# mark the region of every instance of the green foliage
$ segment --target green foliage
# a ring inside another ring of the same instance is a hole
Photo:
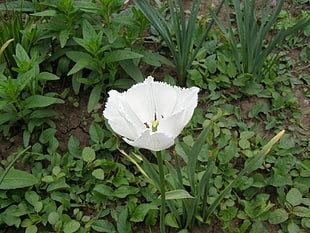
[[[194,44],[194,33],[197,26],[196,22],[201,0],[196,0],[193,2],[191,12],[187,21],[182,2],[178,0],[169,0],[169,11],[171,19],[167,21],[164,15],[160,11],[162,10],[154,8],[147,0],[137,0],[135,3],[163,39],[171,52],[175,64],[179,85],[186,85],[187,70],[191,67],[192,63],[201,47],[214,22],[215,21],[211,21],[203,33],[199,36],[197,44]],[[224,2],[223,0],[218,7],[217,11],[218,13]]]
[[[273,12],[271,12],[271,7],[272,1],[262,1],[260,5],[260,13],[256,12],[256,1],[245,1],[243,5],[239,0],[235,0],[233,4],[235,12],[235,21],[237,25],[237,33],[238,40],[236,39],[229,8],[228,1],[226,1],[226,20],[228,24],[226,29],[214,13],[213,17],[230,42],[231,44],[236,64],[239,72],[252,74],[258,82],[268,73],[268,71],[277,58],[277,57],[267,62],[270,64],[265,65],[267,58],[275,48],[283,39],[308,25],[310,21],[309,18],[304,19],[287,29],[282,28],[276,34],[272,40],[267,40],[268,33],[271,33],[272,28],[277,22],[277,18],[281,11],[284,1],[280,0]]]
[[[21,125],[24,137],[24,144],[26,147],[29,143],[31,134],[34,132],[36,127],[41,127],[45,124],[53,127],[53,122],[46,117],[51,117],[57,114],[54,110],[41,109],[56,103],[63,103],[63,100],[55,97],[56,93],[47,93],[43,95],[44,86],[48,80],[55,80],[59,79],[57,76],[47,72],[40,72],[39,64],[42,62],[42,58],[36,53],[30,58],[24,49],[19,43],[16,47],[16,52],[14,56],[17,66],[11,69],[18,73],[17,78],[7,77],[1,74],[0,79],[0,99],[1,111],[0,120],[1,130],[5,136],[10,136],[11,127]]]
[[[148,154],[141,160],[138,152],[126,154],[127,148],[110,132],[99,114],[93,114],[90,124],[86,126],[89,136],[88,145],[71,136],[65,149],[60,147],[59,132],[54,120],[57,115],[53,105],[67,101],[80,108],[79,96],[73,96],[70,91],[85,97],[84,90],[89,91],[88,112],[97,109],[109,88],[126,88],[136,82],[142,81],[147,73],[152,73],[172,84],[176,83],[173,72],[164,77],[162,64],[172,65],[161,45],[173,48],[172,56],[185,64],[183,72],[187,78],[183,85],[201,87],[199,105],[190,124],[179,137],[173,150],[163,153],[165,180],[168,189],[165,194],[166,206],[164,216],[166,225],[184,232],[197,224],[213,224],[214,217],[220,220],[223,232],[267,232],[269,224],[284,232],[308,232],[310,228],[309,213],[310,152],[308,122],[302,114],[308,105],[310,78],[305,71],[309,60],[309,46],[306,42],[309,35],[309,13],[301,9],[308,1],[293,1],[292,9],[296,9],[300,14],[294,19],[289,11],[281,9],[282,2],[269,14],[267,0],[266,7],[254,12],[254,1],[244,1],[248,8],[234,4],[236,16],[229,15],[232,23],[225,28],[211,30],[210,15],[197,17],[198,1],[194,1],[190,14],[183,8],[179,1],[170,1],[168,9],[155,0],[158,8],[141,9],[148,6],[148,1],[136,1],[136,6],[124,5],[124,0],[95,1],[45,0],[41,1],[6,1],[0,4],[0,131],[4,136],[0,140],[10,140],[10,149],[1,144],[0,169],[0,228],[5,231],[43,232],[46,228],[54,232],[137,232],[141,225],[152,228],[159,223],[160,209],[158,168]],[[266,140],[284,128],[287,132],[262,160],[255,161],[255,156],[262,147],[269,148]],[[263,76],[249,72],[253,60],[248,59],[251,47],[259,52],[252,57],[259,59],[253,68],[263,72]],[[289,50],[297,47],[300,51],[300,62],[293,59]],[[254,40],[245,39],[241,29],[251,30],[246,34]],[[151,20],[146,11],[152,12],[159,17]],[[6,154],[7,149],[11,150],[11,145],[18,153]],[[282,51],[278,54],[269,54],[276,47]],[[65,90],[52,89],[60,84],[65,86]],[[17,134],[22,135],[24,141],[19,144]],[[243,174],[242,167],[247,167],[249,174]],[[228,39],[223,38],[220,29],[225,32]],[[298,34],[292,33],[299,28],[303,30]],[[147,30],[149,26],[151,22],[150,35]],[[197,135],[204,129],[202,136]]]
[[[21,44],[26,51],[29,52],[34,42],[36,35],[36,30],[34,26],[34,22],[35,18],[27,15],[24,19],[21,11],[13,11],[11,12],[7,10],[4,16],[4,11],[0,11],[0,18],[2,23],[0,26],[0,43],[1,47],[0,52],[0,64],[5,62],[7,66],[7,71],[10,75],[12,71],[11,69],[16,66],[16,62],[13,56],[15,52],[15,48],[17,44]]]

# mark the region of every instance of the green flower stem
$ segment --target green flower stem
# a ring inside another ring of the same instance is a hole
[[[157,162],[158,160],[158,165],[160,180],[160,188],[161,201],[160,216],[160,231],[161,233],[165,233],[165,208],[166,204],[165,199],[165,191],[166,193],[165,187],[164,168],[163,160],[161,151],[157,152],[156,151]]]

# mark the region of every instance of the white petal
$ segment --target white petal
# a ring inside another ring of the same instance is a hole
[[[141,133],[144,129],[144,128],[139,127],[140,124],[134,115],[130,115],[131,113],[132,112],[128,113],[125,108],[124,105],[126,106],[126,103],[124,103],[121,93],[113,90],[109,92],[109,97],[107,101],[105,109],[103,113],[104,117],[108,119],[108,122],[111,127],[116,133],[128,138],[133,139],[137,138]]]
[[[142,125],[143,124],[154,119],[154,112],[155,114],[154,106],[152,101],[150,89],[151,89],[151,85],[153,81],[152,78],[148,78],[142,83],[137,84],[128,89],[127,92],[122,93],[123,97],[126,101],[126,104],[135,112],[137,116],[140,120]]]
[[[182,130],[185,126],[186,125],[182,124],[186,115],[185,110],[183,109],[177,113],[174,114],[160,120],[157,130],[160,132],[167,134],[171,136],[176,137],[180,134]]]
[[[172,137],[167,135],[163,133],[155,132],[151,132],[151,130],[145,130],[137,139],[133,141],[126,138],[123,138],[125,142],[135,147],[137,147],[147,149],[154,151],[160,151],[166,149],[170,147],[174,144],[174,141],[175,137]]]

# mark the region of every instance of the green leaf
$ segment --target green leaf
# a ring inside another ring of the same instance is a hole
[[[81,58],[81,59],[77,61],[77,62],[68,73],[67,76],[73,75],[74,74],[85,68],[89,68],[89,66],[93,61],[93,59],[91,58]]]
[[[129,195],[138,193],[139,192],[139,188],[134,187],[125,185],[122,186],[115,190],[113,195],[116,197],[120,198],[124,198]]]
[[[104,132],[102,128],[97,124],[93,122],[90,127],[89,132],[92,142],[93,141],[97,144],[102,143],[104,138]]]
[[[176,218],[172,213],[168,213],[165,217],[165,222],[168,226],[176,228],[179,228],[179,226],[177,222]]]
[[[55,16],[57,15],[57,11],[55,10],[48,10],[44,11],[41,11],[30,15],[43,17],[46,16]]]
[[[47,72],[42,72],[40,73],[36,76],[37,81],[38,80],[58,80],[61,78],[51,73]]]
[[[302,195],[298,189],[294,188],[293,188],[287,193],[286,198],[286,200],[291,204],[294,206],[301,204],[303,202],[303,198]]]
[[[67,56],[72,60],[77,63],[79,61],[82,59],[87,61],[88,60],[92,60],[92,56],[89,54],[85,52],[75,51],[69,51],[66,53],[66,57]]]
[[[118,62],[119,61],[130,59],[136,59],[141,58],[144,56],[140,54],[129,50],[116,50],[111,52],[110,52],[105,55],[104,58],[104,63]]]
[[[244,87],[240,88],[240,91],[246,94],[252,95],[256,95],[260,93],[261,91],[262,93],[262,89],[260,85],[260,84],[254,81],[247,81]]]
[[[94,150],[90,147],[85,147],[82,152],[82,157],[84,161],[89,163],[94,161],[96,159],[96,155]]]
[[[308,217],[309,219],[310,215],[310,209],[303,206],[296,206],[298,207],[294,207],[292,213],[300,217]]]
[[[57,212],[53,211],[55,212],[50,212],[48,216],[48,222],[52,225],[54,225],[59,221],[60,217],[60,216]]]
[[[142,82],[144,79],[144,77],[141,71],[138,66],[135,65],[132,60],[122,60],[124,61],[120,61],[119,63],[122,68],[134,81],[138,82]]]
[[[95,169],[92,173],[92,177],[93,175],[96,179],[103,180],[105,176],[104,173],[103,169],[98,168],[100,169]]]
[[[210,73],[212,74],[216,72],[217,68],[217,63],[216,54],[211,54],[213,55],[208,56],[206,59],[207,68],[209,72]]]
[[[25,198],[27,201],[29,203],[34,207],[36,212],[38,212],[42,209],[43,205],[41,201],[39,200],[41,199],[39,195],[35,192],[31,190],[28,190],[25,194]]]
[[[8,121],[12,120],[16,120],[16,115],[15,115],[11,113],[1,113],[0,116],[0,125],[1,125],[7,122]]]
[[[192,196],[187,192],[188,191],[181,189],[176,190],[170,191],[165,193],[165,199],[168,200],[176,200],[181,199],[196,198]]]
[[[121,206],[123,207],[118,207],[117,210],[118,211],[120,212],[117,221],[117,232],[120,233],[127,233],[131,232],[131,224],[127,221],[128,215],[128,207],[126,206]]]
[[[106,185],[102,184],[99,184],[95,186],[94,191],[99,193],[103,195],[108,197],[112,197],[113,195],[113,189],[110,187]]]
[[[91,225],[92,229],[98,232],[103,232],[112,233],[116,232],[115,229],[114,225],[110,222],[106,220],[98,220],[96,221]]]
[[[41,109],[39,110],[35,110],[31,113],[30,118],[30,119],[43,118],[52,117],[58,115],[58,113],[52,110],[46,109]]]
[[[58,98],[51,97],[38,95],[34,95],[29,97],[24,101],[24,108],[27,109],[32,108],[45,107],[49,106],[53,104],[60,103],[64,103],[64,101]]]
[[[229,221],[233,220],[236,216],[238,212],[238,208],[234,207],[229,208],[225,209],[224,209],[219,212],[219,215],[221,220],[226,222]]]
[[[27,227],[25,231],[25,233],[34,233],[38,232],[38,229],[36,225],[32,225],[28,227]]]
[[[45,130],[41,133],[39,140],[42,144],[45,144],[51,141],[52,137],[56,134],[57,130],[58,129],[51,128],[49,128]]]
[[[14,189],[27,187],[32,186],[38,183],[38,181],[36,177],[35,177],[31,174],[27,173],[27,172],[15,169],[10,169],[9,171],[0,185],[0,190],[3,189]],[[0,173],[0,177],[1,175],[3,173]]]
[[[270,112],[270,105],[264,102],[256,104],[249,112],[248,115],[251,119],[252,118],[256,116],[260,113],[262,113],[266,114]]]
[[[80,227],[80,223],[77,221],[75,220],[71,220],[69,221],[65,223],[64,224],[64,225],[63,229],[64,233],[72,233],[77,231]]]
[[[287,227],[289,233],[300,233],[300,229],[298,225],[292,222],[290,222]]]
[[[156,210],[159,208],[156,205],[147,203],[146,203],[139,205],[134,211],[130,220],[134,222],[142,222],[147,214],[150,210]]]
[[[63,177],[61,177],[61,178],[53,183],[52,183],[47,187],[46,191],[48,192],[52,192],[60,190],[65,190],[70,189],[70,186],[65,182],[65,178]]]
[[[275,211],[271,212],[269,219],[269,222],[272,224],[278,224],[283,222],[287,220],[288,218],[288,213],[283,209],[276,209]]]
[[[65,30],[60,31],[59,35],[59,39],[61,46],[61,48],[64,48],[65,44],[66,46],[67,41],[69,38],[69,31],[67,29],[63,29]]]
[[[89,114],[95,107],[99,101],[101,97],[102,86],[100,85],[98,85],[94,87],[91,92],[88,103],[87,110]]]

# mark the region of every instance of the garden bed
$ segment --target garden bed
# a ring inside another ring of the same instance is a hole
[[[171,52],[161,38],[140,14],[131,12],[133,1],[120,8],[116,1],[111,1],[111,12],[97,11],[80,3],[72,6],[76,11],[70,12],[65,25],[61,16],[65,14],[52,3],[25,12],[35,13],[38,30],[46,33],[44,39],[29,42],[41,55],[30,48],[18,51],[19,56],[28,54],[29,68],[21,63],[14,64],[15,70],[8,66],[1,70],[1,75],[18,79],[34,64],[39,65],[39,73],[46,72],[56,75],[58,79],[51,75],[41,76],[39,81],[29,82],[18,97],[27,106],[26,99],[35,94],[48,96],[51,104],[36,104],[22,112],[27,116],[18,120],[4,121],[0,129],[0,175],[24,148],[31,146],[14,165],[14,169],[32,174],[32,178],[16,186],[5,183],[5,188],[0,188],[0,233],[19,232],[137,232],[160,232],[158,188],[149,182],[134,163],[121,153],[121,149],[145,169],[144,164],[133,155],[141,153],[155,164],[156,160],[150,152],[128,146],[113,132],[102,115],[108,95],[108,90],[115,89],[124,91],[139,80],[140,76],[153,75],[155,79],[179,85],[176,69],[168,65],[173,61]],[[287,131],[273,147],[262,164],[236,184],[234,189],[226,195],[210,218],[204,220],[198,211],[192,233],[213,232],[306,232],[310,229],[309,194],[310,164],[310,111],[309,26],[289,36],[278,45],[272,54],[280,53],[278,60],[273,64],[268,75],[258,83],[249,86],[238,71],[228,42],[218,26],[214,25],[206,39],[202,54],[198,55],[188,72],[186,86],[196,86],[200,88],[198,105],[190,122],[167,153],[165,159],[177,168],[173,155],[180,157],[184,175],[188,165],[186,157],[203,129],[211,122],[212,127],[198,156],[196,172],[199,182],[211,154],[215,165],[210,181],[208,207],[251,159],[269,140],[282,130]],[[285,1],[278,23],[296,22],[309,16],[309,1]],[[166,212],[167,233],[189,232],[178,225],[179,220],[167,207]],[[43,112],[48,116],[33,118],[29,110],[53,110],[56,115],[51,112]],[[98,50],[92,54],[83,43],[95,38],[94,47]],[[198,19],[202,28],[212,19],[208,16]],[[1,104],[0,115],[6,113],[12,108]],[[95,62],[86,65],[78,60],[95,58]],[[170,169],[167,164],[166,178],[171,184]],[[188,177],[184,176],[186,191],[190,192]],[[99,51],[103,44],[108,44],[104,54]],[[190,9],[191,1],[184,1],[185,8]],[[225,13],[222,8],[219,19],[224,21]],[[118,33],[116,25],[120,25],[123,38]],[[6,94],[0,93],[0,100],[4,102]],[[105,29],[102,33],[98,22],[102,22]],[[203,2],[200,11],[206,7],[208,3]],[[11,55],[18,53],[15,46]],[[127,60],[119,59],[123,56],[129,56]],[[279,29],[275,26],[270,34]],[[212,1],[217,6],[221,1]],[[108,61],[103,57],[108,57],[113,61]],[[104,8],[98,0],[97,5]]]

